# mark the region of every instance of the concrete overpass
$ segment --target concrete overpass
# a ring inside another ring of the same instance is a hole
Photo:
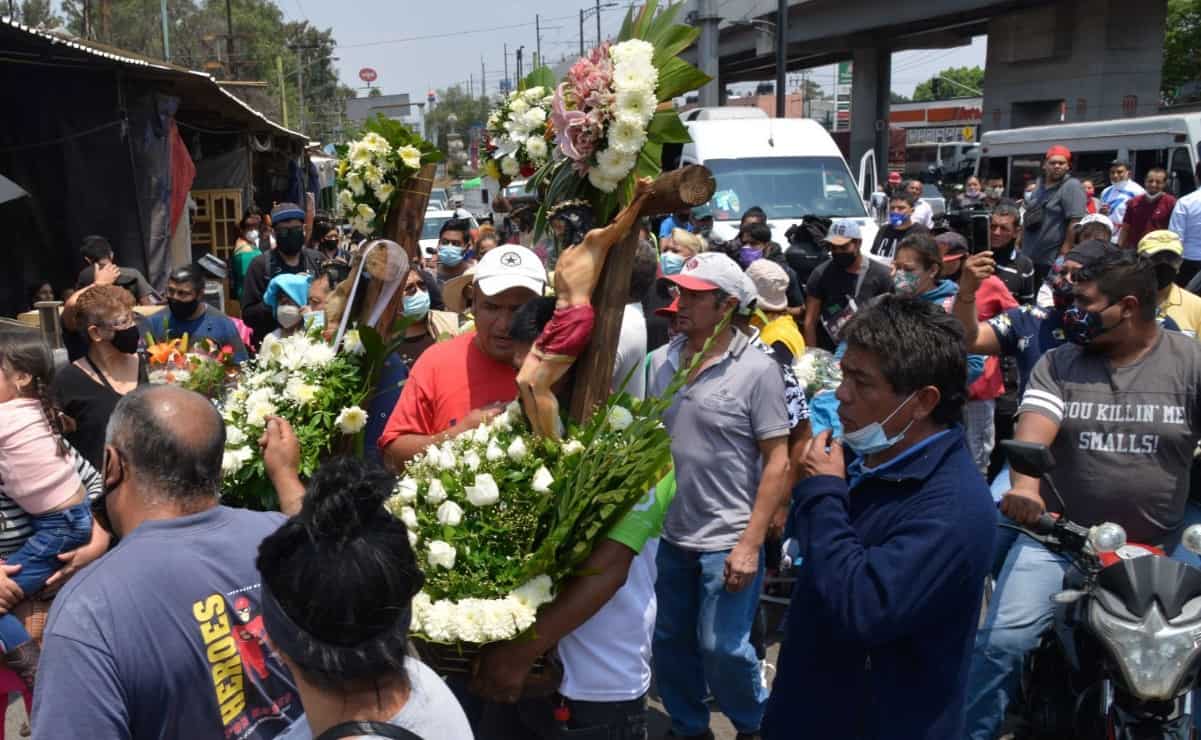
[[[1002,0],[789,0],[786,57],[789,72],[851,59],[853,63],[851,149],[854,160],[874,147],[882,176],[887,160],[887,131],[892,53],[903,50],[948,48],[965,45],[976,35],[988,35],[982,130],[1152,114],[1158,110],[1166,0]],[[726,84],[774,77],[776,1],[770,0],[690,0],[685,12],[702,30],[701,40],[685,55],[719,81],[700,92],[702,105],[719,105]]]

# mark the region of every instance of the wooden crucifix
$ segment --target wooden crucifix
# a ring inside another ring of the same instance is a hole
[[[629,285],[638,242],[637,221],[642,217],[673,212],[707,202],[716,190],[713,176],[705,167],[692,165],[638,183],[634,200],[619,212],[611,224],[590,230],[579,244],[564,249],[559,258],[555,278],[557,304],[555,315],[525,360],[517,379],[522,402],[534,432],[545,437],[556,437],[559,406],[551,387],[575,364],[577,370],[570,386],[571,418],[581,424],[609,397],[622,317],[628,299]]]

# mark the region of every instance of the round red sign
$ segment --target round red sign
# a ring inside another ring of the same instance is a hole
[[[373,82],[377,79],[377,73],[374,69],[365,67],[359,70],[359,78],[363,81],[368,83]]]

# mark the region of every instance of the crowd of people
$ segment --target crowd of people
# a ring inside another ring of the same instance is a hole
[[[199,264],[173,269],[161,297],[97,235],[84,240],[83,271],[62,315],[71,362],[58,370],[42,342],[0,332],[0,609],[0,644],[5,664],[34,695],[33,737],[422,738],[646,738],[652,674],[675,738],[711,738],[711,706],[727,716],[739,737],[995,738],[1012,701],[1022,661],[1047,629],[1069,560],[1000,523],[1031,525],[1048,510],[1087,525],[1107,521],[1187,562],[1199,562],[1179,544],[1183,526],[1201,520],[1189,494],[1201,421],[1201,298],[1193,292],[1201,278],[1201,191],[1175,199],[1158,167],[1138,187],[1120,161],[1096,203],[1071,172],[1071,152],[1057,145],[1045,154],[1042,177],[1023,199],[1008,202],[998,179],[970,180],[959,205],[988,213],[988,244],[975,244],[932,220],[919,182],[890,181],[888,220],[869,243],[861,220],[839,219],[803,230],[809,244],[778,245],[763,209],[748,209],[733,240],[718,238],[708,206],[610,228],[639,231],[614,365],[612,390],[643,397],[665,394],[682,368],[689,374],[662,419],[671,437],[672,471],[603,538],[520,640],[483,646],[469,674],[438,675],[416,657],[408,637],[412,602],[425,578],[401,523],[383,505],[408,461],[431,445],[473,430],[541,386],[520,374],[531,352],[550,366],[588,341],[571,322],[580,301],[555,288],[550,263],[567,273],[594,228],[588,210],[571,205],[550,212],[550,243],[530,244],[530,232],[452,218],[442,223],[434,256],[414,253],[399,286],[405,334],[368,408],[367,455],[328,461],[306,482],[299,475],[300,443],[286,421],[272,416],[259,443],[281,511],[255,512],[221,505],[221,463],[227,431],[212,402],[178,387],[148,383],[146,343],[181,336],[212,339],[243,363],[266,336],[322,331],[328,298],[348,276],[359,248],[336,223],[294,203],[246,212],[228,274],[232,316],[205,301],[207,274]],[[769,668],[759,602],[767,574],[794,571],[778,664]],[[1010,469],[997,447],[1008,437],[1049,447],[1062,502],[1047,499],[1040,481]],[[835,353],[843,375],[836,391],[807,399],[796,368],[815,349]],[[543,693],[526,690],[531,667],[550,653],[563,675]],[[54,598],[40,637],[12,612],[19,603]]]

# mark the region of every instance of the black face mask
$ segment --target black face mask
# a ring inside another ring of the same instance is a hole
[[[127,354],[133,354],[137,352],[140,338],[138,326],[135,324],[127,328],[115,331],[111,341],[112,345],[120,352]]]
[[[1176,279],[1178,272],[1177,268],[1173,265],[1169,264],[1157,264],[1155,267],[1156,280],[1158,289],[1162,290],[1170,286]]]
[[[845,270],[854,264],[857,255],[853,253],[835,253],[831,255],[832,262],[838,267]]]
[[[993,249],[992,250],[995,257],[999,257],[1006,260],[1011,256],[1015,248],[1015,241],[1011,241],[1004,245]]]
[[[199,305],[199,299],[194,299],[190,301],[168,300],[168,307],[173,317],[179,320],[189,320],[196,311]]]
[[[296,229],[294,230],[280,231],[276,233],[278,248],[283,255],[290,256],[295,256],[301,252],[304,242],[304,233],[300,230]]]

